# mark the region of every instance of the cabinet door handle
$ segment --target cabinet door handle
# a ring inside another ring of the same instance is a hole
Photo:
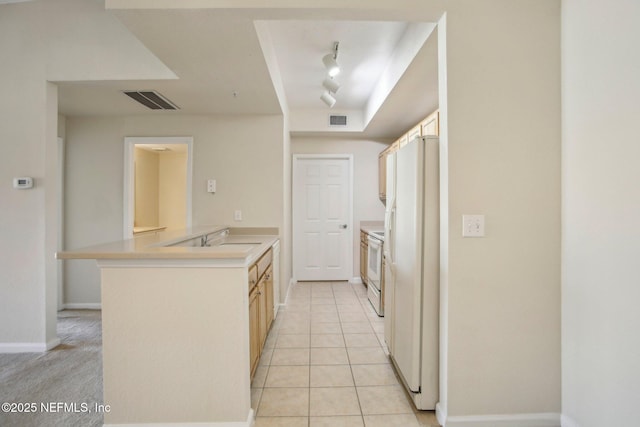
[[[339,227],[342,229],[346,229],[347,228],[347,224],[341,224]]]

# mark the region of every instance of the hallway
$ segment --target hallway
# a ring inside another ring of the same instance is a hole
[[[263,353],[252,384],[252,406],[256,411],[256,427],[431,427],[439,425],[433,412],[416,411],[395,373],[385,350],[383,329],[385,320],[377,316],[367,300],[366,289],[363,285],[344,282],[299,282],[292,287],[286,307],[281,308],[268,336]]]

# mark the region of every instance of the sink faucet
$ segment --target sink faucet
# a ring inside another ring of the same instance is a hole
[[[207,235],[203,235],[202,237],[201,235],[200,246],[202,247],[206,247],[210,246],[210,243],[208,242],[209,236]]]

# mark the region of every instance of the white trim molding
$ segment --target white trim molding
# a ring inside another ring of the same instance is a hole
[[[354,277],[349,280],[349,283],[354,284],[363,284],[361,277]]]
[[[0,343],[0,354],[5,353],[40,353],[45,352],[54,348],[58,346],[61,342],[60,338],[56,338],[44,343]]]
[[[252,421],[251,422],[247,421],[248,422],[204,422],[182,423],[141,423],[131,424],[133,423],[125,424],[103,424],[103,427],[174,427],[251,427],[254,425]]]
[[[448,417],[444,426],[449,427],[560,427],[560,413],[528,413],[526,414],[510,414],[488,415],[454,416]]]
[[[288,303],[290,291],[297,282],[296,281],[293,277],[291,277],[289,283],[285,296],[284,302],[280,304],[282,306],[280,307],[285,307]]]
[[[63,309],[74,310],[101,310],[101,303],[67,303],[63,304]]]
[[[561,426],[564,427],[580,427],[579,424],[570,417],[562,413],[561,418]]]
[[[254,410],[250,409],[248,417],[246,421],[230,422],[197,422],[189,423],[191,422],[179,423],[143,423],[113,424],[103,424],[103,427],[148,427],[152,426],[157,427],[253,427],[255,422],[255,417]]]

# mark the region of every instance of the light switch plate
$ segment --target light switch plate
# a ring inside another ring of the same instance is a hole
[[[462,215],[462,233],[463,237],[485,237],[485,215]]]
[[[237,221],[242,221],[242,214],[241,210],[235,210],[234,215],[234,220]]]

